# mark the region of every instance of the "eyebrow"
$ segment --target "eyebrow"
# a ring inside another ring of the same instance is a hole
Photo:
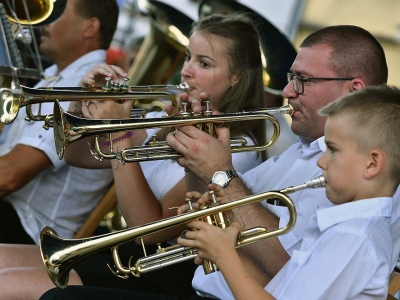
[[[306,78],[310,77],[314,77],[314,76],[308,73],[303,71],[299,71],[295,73],[293,70],[293,69],[290,68],[289,71],[289,73],[296,74],[294,75],[301,76]]]
[[[326,146],[330,146],[337,147],[335,146],[339,144],[332,141],[326,140],[325,141]]]
[[[206,55],[197,55],[198,58],[206,58],[212,60],[214,62],[216,62],[216,60]]]

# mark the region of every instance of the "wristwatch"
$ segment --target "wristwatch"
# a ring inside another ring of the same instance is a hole
[[[216,171],[213,175],[211,181],[211,183],[217,184],[225,188],[233,177],[238,177],[238,175],[235,170],[227,170],[223,171]]]

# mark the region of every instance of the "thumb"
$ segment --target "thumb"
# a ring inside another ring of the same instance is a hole
[[[229,144],[230,146],[230,133],[229,128],[225,127],[217,127],[216,130],[218,138],[220,141],[227,145]]]
[[[243,225],[239,222],[238,221],[234,221],[228,226],[229,230],[234,231],[236,235],[237,234],[243,229]]]

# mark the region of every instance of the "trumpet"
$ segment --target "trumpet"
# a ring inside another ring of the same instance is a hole
[[[109,134],[120,131],[190,125],[194,125],[203,130],[211,135],[215,136],[215,126],[224,122],[232,122],[258,120],[268,120],[274,128],[274,132],[271,138],[263,145],[248,146],[246,140],[243,138],[231,140],[231,153],[250,151],[264,151],[269,147],[279,138],[280,132],[280,126],[278,120],[271,114],[275,113],[292,114],[294,109],[289,105],[275,108],[258,109],[232,113],[227,113],[219,115],[212,115],[210,108],[210,101],[204,101],[206,105],[206,109],[200,114],[187,113],[185,106],[180,116],[174,116],[166,118],[126,119],[100,120],[102,119],[85,119],[66,112],[57,102],[54,108],[54,137],[56,149],[59,159],[63,158],[66,147],[73,142],[88,137],[95,135],[94,140],[94,149],[92,153],[95,157],[101,160],[106,159],[117,159],[119,163],[178,158],[182,156],[173,149],[165,142],[161,142],[154,140],[147,146],[128,148],[121,151],[113,152],[111,142],[110,145],[110,153],[101,152],[98,134]]]
[[[128,268],[122,266],[118,253],[118,246],[124,243],[144,237],[194,220],[204,220],[213,225],[227,224],[229,220],[221,220],[225,211],[269,199],[279,199],[287,206],[290,216],[288,223],[283,227],[271,232],[264,227],[256,227],[242,231],[237,237],[236,248],[270,238],[285,234],[293,228],[296,222],[296,210],[291,198],[286,195],[306,188],[321,188],[325,186],[325,181],[323,177],[319,176],[303,184],[283,189],[279,191],[271,191],[254,195],[225,203],[214,202],[197,210],[191,209],[181,215],[165,219],[139,226],[115,232],[93,237],[81,239],[61,239],[51,227],[44,227],[41,232],[40,241],[40,249],[44,265],[50,278],[57,287],[64,288],[68,283],[70,271],[76,263],[99,251],[111,248],[117,270],[113,273],[126,278],[131,274],[137,277],[144,273],[194,258],[197,254],[197,249],[176,245],[166,248],[159,249],[158,253],[150,255],[138,260],[133,264],[129,263]],[[205,273],[212,273],[215,269],[211,262],[210,267]]]
[[[27,106],[27,114],[29,120],[41,121],[45,121],[45,128],[51,127],[53,121],[51,116],[44,116],[40,115],[40,110],[35,116],[29,108],[31,104],[38,104],[59,101],[73,101],[108,100],[112,99],[125,100],[154,100],[159,99],[163,101],[169,101],[176,110],[178,105],[176,97],[170,92],[177,91],[187,91],[189,87],[187,83],[182,83],[178,85],[136,86],[131,87],[125,84],[110,84],[108,80],[106,84],[102,89],[105,92],[95,92],[94,89],[82,87],[44,88],[35,89],[23,86],[14,89],[6,88],[0,89],[0,121],[4,124],[9,124],[15,120],[20,108]]]

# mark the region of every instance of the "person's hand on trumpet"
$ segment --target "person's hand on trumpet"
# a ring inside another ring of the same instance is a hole
[[[82,113],[85,118],[92,119],[121,119],[130,117],[130,110],[133,104],[133,100],[119,100],[112,99],[114,100],[94,100],[83,102],[82,107]]]
[[[202,221],[193,221],[187,224],[186,226],[191,229],[186,231],[178,238],[177,242],[182,246],[193,247],[198,250],[198,254],[195,260],[195,264],[201,264],[206,259],[218,264],[219,260],[229,254],[227,253],[226,248],[236,251],[234,249],[239,232],[243,229],[243,225],[237,221],[231,222],[227,228],[223,229],[217,226],[214,226]],[[203,194],[193,191],[186,194],[187,197],[193,199],[197,199],[197,202],[192,204],[193,209],[210,202],[210,196],[209,191]],[[209,184],[208,188],[213,191],[217,201],[223,203],[229,201],[229,197],[222,187],[216,184]],[[189,208],[188,204],[181,207],[182,213]],[[228,212],[224,212],[226,218]]]
[[[193,126],[181,126],[176,128],[175,132],[167,136],[166,140],[170,146],[184,156],[178,159],[178,163],[192,172],[199,178],[207,184],[210,180],[215,171],[222,170],[228,170],[233,169],[232,164],[232,160],[230,146],[230,133],[228,128],[220,127],[216,129],[217,139],[202,131]],[[199,113],[205,110],[206,106],[204,101],[211,100],[209,94],[205,92],[200,94],[200,99],[189,99],[189,94],[184,92],[180,94],[181,105],[186,102],[186,111],[189,112]],[[210,157],[200,154],[212,153],[213,157],[212,162]],[[220,111],[213,110],[212,115],[220,114]],[[169,111],[166,107],[166,112],[170,113],[172,109]],[[212,109],[212,105],[210,101],[210,109]]]
[[[218,267],[220,259],[225,259],[229,256],[231,250],[233,255],[236,255],[235,245],[238,234],[242,228],[241,224],[236,221],[231,223],[230,226],[225,229],[219,228],[221,227],[211,225],[205,222],[199,221],[194,221],[187,224],[187,227],[191,229],[186,231],[182,236],[178,238],[177,243],[183,246],[197,248],[198,253],[194,261],[198,265],[202,264],[204,260],[208,260],[214,262]]]
[[[81,112],[85,118],[92,119],[109,119],[126,118],[130,117],[130,109],[133,105],[133,101],[110,99],[113,101],[105,100],[93,100],[84,102],[80,101],[71,102],[70,109],[76,112]],[[106,81],[105,78],[108,77],[115,82],[119,82],[127,76],[126,72],[119,67],[105,64],[100,64],[93,67],[82,79],[79,84],[79,86],[86,87],[99,87],[98,91],[101,92],[101,87],[105,85]]]
[[[112,81],[116,83],[120,83],[123,79],[127,77],[127,73],[121,68],[117,66],[104,64],[100,64],[93,67],[82,79],[79,84],[79,86],[86,87],[96,87],[100,88],[106,84],[106,77],[111,78]]]
[[[230,138],[230,132],[228,128],[224,127],[216,128],[218,138],[213,137],[207,133],[193,126],[181,126],[172,134],[167,135],[166,140],[170,146],[183,155],[184,156],[178,159],[178,163],[192,172],[204,182],[209,183],[213,175],[216,171],[233,169],[232,162]]]
[[[189,112],[200,113],[205,110],[206,106],[205,107],[204,101],[208,100],[211,101],[210,96],[208,93],[204,92],[200,94],[200,99],[189,99],[189,92],[182,92],[180,95],[180,101],[181,107],[186,106],[186,111]],[[173,115],[171,114],[179,115],[179,112],[175,112],[173,106],[169,105],[166,105],[165,110],[166,111],[168,115]]]
[[[210,190],[204,193],[201,193],[197,191],[190,191],[186,193],[186,199],[191,199],[190,204],[185,204],[179,207],[177,215],[187,212],[191,209],[198,210],[199,207],[211,203],[212,199],[209,191],[213,191],[216,201],[222,204],[230,201],[229,195],[226,192],[220,185],[211,183],[206,187]],[[232,211],[225,211],[224,213],[226,218],[229,222],[233,220],[234,216]]]

